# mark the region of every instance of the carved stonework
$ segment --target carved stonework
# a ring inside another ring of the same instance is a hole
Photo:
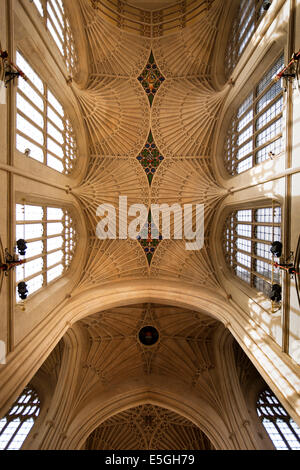
[[[219,92],[213,89],[208,80],[196,79],[183,79],[167,79],[160,88],[153,103],[152,118],[152,124],[153,136],[162,153],[166,157],[207,157],[211,155],[211,142],[214,128],[218,118],[218,114],[228,91],[227,88]]]
[[[88,450],[106,450],[110,449],[137,450],[213,450],[213,446],[205,434],[196,426],[191,422],[175,413],[169,410],[154,405],[146,404],[125,411],[114,416],[103,423],[91,434],[87,440],[85,448]]]
[[[204,315],[178,308],[152,304],[138,304],[132,306],[115,308],[86,318],[79,323],[89,339],[90,349],[86,354],[81,381],[82,387],[99,380],[103,384],[109,385],[137,374],[161,374],[165,377],[170,376],[176,377],[180,366],[180,378],[192,386],[200,387],[203,394],[211,395],[203,380],[202,374],[214,368],[214,360],[212,352],[212,337],[218,325],[215,320]],[[160,339],[151,346],[142,344],[139,338],[139,333],[142,327],[150,326],[157,330]]]
[[[208,11],[193,24],[189,27],[185,27],[171,36],[162,37],[153,40],[153,49],[155,57],[159,64],[162,72],[167,78],[199,77],[208,79],[211,73],[210,60],[218,30],[218,26],[220,15],[224,12],[225,2],[221,0],[217,0]]]
[[[80,0],[90,53],[90,75],[87,89],[74,89],[79,101],[88,130],[90,154],[87,174],[82,182],[73,192],[82,204],[87,220],[90,237],[88,258],[79,288],[120,279],[135,279],[149,275],[166,279],[183,279],[187,282],[213,287],[218,286],[210,259],[209,236],[211,217],[225,192],[216,183],[210,167],[211,141],[218,115],[229,88],[219,91],[214,90],[211,84],[210,71],[211,54],[220,14],[224,6],[219,0],[206,4],[205,9],[200,11],[196,23],[173,34],[170,41],[163,37],[152,41],[126,32],[126,2],[118,3],[120,18],[119,29],[104,17],[98,4],[95,10],[86,0]],[[188,252],[180,241],[166,241],[158,247],[147,240],[140,243],[120,241],[99,241],[95,237],[97,223],[96,210],[101,203],[108,203],[118,207],[119,196],[127,196],[128,204],[143,203],[149,208],[151,203],[205,204],[205,247],[198,253]],[[156,37],[163,21],[163,12],[155,11],[144,17],[145,21],[153,22],[153,33]],[[181,4],[182,14],[188,13],[189,4]],[[186,60],[182,64],[183,53]]]
[[[88,0],[79,0],[83,16],[88,43],[90,44],[90,60],[92,73],[105,76],[128,77],[137,77],[138,74],[145,65],[150,53],[150,46],[149,42],[146,38],[134,36],[123,31],[104,19],[91,8]]]
[[[77,96],[81,106],[84,119],[89,133],[91,153],[101,156],[127,156],[136,157],[147,139],[149,127],[149,104],[144,92],[135,79],[129,79],[111,78],[96,76],[90,82],[89,87],[85,90],[77,90]]]
[[[136,1],[118,0],[81,0],[82,10],[89,13],[91,23],[102,19],[115,26],[122,31],[126,31],[137,38],[143,37],[150,38],[164,37],[181,30],[187,26],[194,23],[195,19],[199,21],[203,21],[207,24],[213,23],[213,14],[217,14],[223,2],[219,0],[175,0],[168,2],[164,2],[141,0]]]

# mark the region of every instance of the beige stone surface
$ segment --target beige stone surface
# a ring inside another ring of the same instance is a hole
[[[5,248],[13,249],[15,242],[15,203],[23,200],[61,205],[74,211],[78,236],[76,253],[71,267],[65,276],[28,298],[23,312],[15,303],[15,277],[0,278],[0,336],[7,344],[7,365],[0,365],[0,418],[4,415],[27,384],[31,382],[40,393],[42,404],[41,414],[24,447],[30,449],[81,449],[87,446],[123,446],[130,418],[138,429],[140,416],[153,416],[160,422],[173,422],[159,438],[151,427],[136,434],[128,445],[140,447],[165,444],[164,438],[179,446],[192,445],[194,435],[216,449],[270,449],[272,445],[256,415],[254,398],[265,383],[271,388],[294,420],[300,423],[300,308],[295,281],[286,276],[283,281],[285,295],[282,308],[274,314],[266,297],[235,278],[226,265],[223,253],[223,226],[227,215],[237,207],[257,207],[275,202],[283,207],[282,227],[285,249],[296,250],[300,232],[299,203],[299,88],[283,94],[284,150],[273,162],[269,160],[239,175],[229,178],[223,163],[224,138],[233,111],[282,50],[289,60],[292,36],[295,49],[299,49],[300,4],[296,3],[295,28],[291,31],[290,0],[275,0],[253,36],[233,73],[231,82],[224,79],[224,53],[237,1],[124,1],[118,10],[116,0],[104,0],[96,10],[88,0],[64,0],[78,55],[78,63],[72,82],[64,62],[34,5],[26,0],[3,2],[4,13],[0,19],[0,43],[14,58],[16,49],[24,54],[62,102],[73,123],[78,145],[78,164],[70,176],[63,175],[15,150],[15,80],[8,88],[8,104],[0,106],[0,256]],[[205,204],[205,244],[201,251],[187,251],[182,240],[163,240],[156,250],[150,266],[138,240],[100,240],[96,238],[97,208],[102,203],[117,205],[120,194],[128,196],[128,203]],[[151,186],[137,158],[147,140],[150,129],[164,159],[155,173]],[[147,63],[151,50],[164,79],[150,107],[146,94],[137,79]],[[158,327],[160,338],[158,344],[149,349],[140,345],[137,336],[140,326],[148,323]],[[115,433],[108,440],[107,427],[113,424]],[[124,433],[119,436],[119,429],[125,418]],[[179,442],[179,435],[185,432],[186,438]]]

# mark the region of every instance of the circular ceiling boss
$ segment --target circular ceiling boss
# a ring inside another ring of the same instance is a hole
[[[138,337],[141,343],[146,346],[151,346],[157,343],[157,342],[159,338],[159,334],[156,328],[152,326],[144,326],[139,332]]]

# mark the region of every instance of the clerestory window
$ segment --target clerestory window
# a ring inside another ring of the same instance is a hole
[[[265,207],[254,209],[249,209],[235,210],[226,219],[224,231],[224,248],[226,263],[239,278],[252,287],[268,295],[272,284],[275,283],[280,284],[280,272],[272,266],[272,254],[270,250],[271,246],[274,241],[281,241],[281,209],[278,205],[274,207]]]
[[[270,390],[266,390],[259,395],[257,403],[257,412],[259,417],[274,445],[277,450],[300,450],[300,428],[291,418],[275,396]]]
[[[274,78],[281,69],[284,63],[283,55],[281,55],[265,74],[247,97],[240,105],[232,117],[227,133],[224,152],[225,156],[225,165],[229,174],[233,176],[241,173],[264,161],[277,155],[282,151],[283,145],[282,133],[283,121],[283,92],[280,81],[274,82]]]
[[[24,442],[36,420],[40,412],[40,401],[36,392],[29,386],[27,386],[15,402],[5,417],[0,420],[0,450],[19,450]]]
[[[250,41],[261,19],[266,12],[263,7],[263,0],[242,0],[238,8],[230,33],[227,45],[225,57],[225,73],[228,78],[237,64],[239,59]]]
[[[28,295],[32,294],[59,277],[67,270],[71,263],[75,249],[75,240],[76,234],[72,218],[68,210],[56,207],[42,206],[44,205],[16,204],[16,240],[20,239],[24,239],[27,245],[26,256],[26,262],[16,268],[16,283],[25,282],[28,290]],[[19,300],[17,289],[16,291],[17,300]]]
[[[17,109],[16,118],[16,146],[19,151],[36,160],[64,174],[70,174],[74,166],[77,154],[76,140],[74,134],[71,123],[62,105],[50,89],[45,81],[43,81],[21,54],[17,51],[16,58],[16,63],[29,79],[26,81],[22,78],[18,78],[18,85],[16,99],[16,105]]]
[[[59,50],[65,61],[69,74],[75,74],[77,66],[77,59],[74,41],[69,21],[65,13],[64,4],[62,0],[32,0],[42,18],[44,19],[46,28],[49,32],[54,40]]]

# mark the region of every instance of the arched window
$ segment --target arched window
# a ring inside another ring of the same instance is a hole
[[[65,14],[64,5],[62,0],[34,0],[34,3],[39,13],[44,19],[47,30],[49,31],[65,61],[69,74],[75,73],[77,65],[77,59],[73,37],[69,22]]]
[[[69,213],[66,209],[36,205],[27,205],[16,204],[16,240],[21,239],[25,239],[27,244],[26,257],[26,263],[17,267],[16,272],[16,280],[17,284],[22,281],[26,282],[29,295],[35,292],[63,274],[69,268],[75,249],[75,231],[72,219]]]
[[[40,412],[40,401],[38,395],[31,387],[27,386],[21,395],[20,395],[4,418],[0,420],[0,450],[19,450],[25,440],[36,420]]]
[[[75,138],[70,121],[67,116],[63,107],[43,80],[42,81],[38,75],[18,51],[16,57],[16,63],[28,78],[28,82],[19,77],[16,100],[17,111],[16,122],[16,146],[19,151],[40,162],[64,174],[68,174],[72,171],[77,151]]]
[[[264,161],[271,156],[279,154],[282,150],[282,126],[283,92],[281,86],[280,81],[274,82],[274,78],[281,69],[284,63],[283,55],[281,55],[261,79],[251,92],[238,108],[231,120],[228,130],[225,142],[225,165],[227,170],[230,175],[235,175],[243,172]]]
[[[277,206],[252,209],[234,210],[226,220],[224,234],[224,247],[226,262],[238,277],[251,286],[269,295],[272,279],[274,283],[280,283],[280,274],[278,270],[272,269],[272,254],[270,250],[272,242],[277,241],[281,241],[281,208]]]
[[[274,445],[277,450],[300,450],[300,429],[297,424],[293,421],[272,392],[270,390],[266,390],[259,395],[257,403],[257,412],[259,417]]]
[[[265,11],[262,5],[264,0],[242,0],[239,5],[237,13],[236,13],[234,22],[230,31],[230,35],[227,46],[225,57],[225,72],[227,79],[233,70],[242,54],[249,42],[257,26],[265,12]]]

